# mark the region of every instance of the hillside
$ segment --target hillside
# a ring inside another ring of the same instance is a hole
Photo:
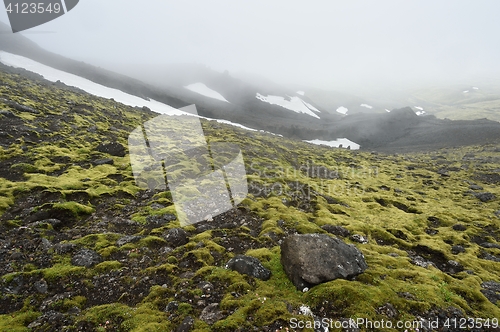
[[[293,319],[311,322],[325,317],[334,321],[361,318],[372,320],[433,322],[470,317],[489,318],[489,327],[474,331],[496,331],[491,319],[500,317],[500,200],[500,151],[497,144],[485,144],[423,153],[389,154],[332,149],[204,120],[201,124],[209,142],[230,142],[238,145],[244,157],[250,193],[238,207],[199,223],[182,227],[177,217],[170,191],[141,190],[134,181],[127,146],[128,135],[139,125],[158,115],[146,109],[129,107],[109,99],[99,98],[60,83],[52,83],[35,74],[1,65],[0,80],[0,331],[314,331],[292,326]],[[362,252],[369,268],[351,280],[337,279],[299,291],[285,274],[280,246],[289,235],[317,233],[344,240]],[[270,273],[270,279],[264,280],[225,268],[229,260],[239,254],[255,257]]]

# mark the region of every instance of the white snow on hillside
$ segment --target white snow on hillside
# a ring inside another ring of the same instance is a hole
[[[296,93],[302,96],[306,95],[305,94],[305,92],[303,91],[297,91]]]
[[[84,78],[65,72],[52,68],[27,58],[1,51],[0,52],[0,62],[6,65],[25,69],[41,75],[46,79],[53,82],[60,81],[69,86],[73,86],[81,89],[93,95],[109,99],[112,98],[116,101],[132,107],[138,106],[140,107],[145,106],[158,113],[169,115],[188,115],[193,116],[193,114],[179,110],[160,102],[153,100],[146,100],[139,97],[128,94],[119,90],[110,88],[93,82]],[[210,120],[215,120],[218,122],[228,124],[248,130],[256,131],[255,129],[249,128],[242,125],[225,120],[204,118]]]
[[[424,111],[417,111],[416,114],[418,116],[422,116],[426,114],[426,112]]]
[[[341,114],[346,115],[348,111],[349,110],[345,107],[341,106],[342,107],[337,108],[336,112],[341,113]]]
[[[425,110],[423,108],[419,106],[415,106],[415,109],[422,111]]]
[[[317,145],[325,145],[327,146],[339,148],[339,147],[346,148],[350,147],[351,150],[358,150],[360,147],[360,145],[354,142],[353,142],[346,138],[342,138],[332,141],[327,141],[317,140],[319,139],[308,141],[304,141],[306,142]]]
[[[95,96],[113,99],[118,102],[131,106],[145,106],[159,113],[170,115],[182,115],[189,114],[162,103],[154,100],[146,100],[139,97],[128,94],[119,90],[110,88],[96,83],[84,78],[62,71],[53,68],[24,57],[0,51],[0,61],[6,65],[25,69],[40,74],[46,79],[52,82],[61,81],[67,85],[77,87]]]
[[[230,103],[219,93],[211,89],[204,84],[202,83],[194,83],[183,87],[189,90],[204,96],[215,99],[225,102],[226,102]]]
[[[307,107],[313,111],[320,113],[322,112],[316,108],[312,105],[302,100],[302,101]]]
[[[262,101],[273,105],[277,105],[297,113],[303,113],[314,117],[319,119],[320,117],[313,112],[301,98],[294,96],[290,98],[289,96],[290,100],[283,98],[285,97],[271,95],[265,96],[257,92],[256,98]],[[319,112],[318,110],[314,108],[315,112]]]
[[[391,111],[387,109],[384,110],[389,113],[391,112]]]
[[[359,106],[364,107],[370,109],[374,108],[373,107],[373,106],[366,104],[362,104]]]
[[[479,89],[478,87],[472,87],[472,89],[476,90],[480,90]]]
[[[462,92],[465,94],[470,92],[468,91],[470,90],[466,90]]]

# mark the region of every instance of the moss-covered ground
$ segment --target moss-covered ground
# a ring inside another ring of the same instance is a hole
[[[290,319],[310,321],[311,317],[300,314],[300,306],[309,306],[315,315],[335,320],[346,318],[366,318],[372,320],[410,321],[456,311],[465,317],[500,318],[500,302],[494,303],[485,296],[483,282],[500,282],[500,148],[494,145],[470,146],[454,149],[407,154],[386,154],[322,147],[204,120],[202,124],[209,143],[226,142],[237,144],[243,152],[249,185],[249,195],[237,208],[200,223],[183,227],[188,237],[185,245],[172,245],[166,236],[169,229],[180,227],[170,192],[145,190],[136,186],[127,150],[124,156],[111,155],[98,149],[100,143],[117,142],[126,147],[129,132],[157,114],[144,109],[128,107],[112,100],[94,97],[81,91],[2,67],[0,74],[0,111],[0,142],[0,331],[175,331],[188,316],[193,317],[192,331],[313,331],[309,328],[291,328]],[[362,250],[369,268],[353,281],[335,280],[313,287],[307,292],[297,291],[286,276],[280,262],[280,242],[289,234],[326,233],[324,225],[338,225],[369,240],[366,244],[348,236],[342,239]],[[227,261],[237,253],[257,257],[273,274],[267,282],[223,268]],[[90,268],[72,265],[72,257],[82,248],[91,249],[103,258]],[[200,318],[201,311],[211,303],[219,303],[220,318],[210,324]],[[390,303],[397,315],[388,315],[384,309]],[[491,193],[490,199],[480,200],[480,193]]]

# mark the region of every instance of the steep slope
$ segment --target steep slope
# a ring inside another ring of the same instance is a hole
[[[203,130],[209,142],[233,142],[243,151],[250,194],[237,208],[194,225],[180,227],[170,191],[143,190],[135,184],[126,143],[130,131],[159,114],[96,97],[59,83],[52,83],[25,71],[0,65],[0,330],[19,331],[155,331],[277,331],[294,330],[293,320],[315,324],[311,313],[334,324],[352,316],[372,321],[390,321],[394,326],[384,331],[397,331],[397,321],[444,324],[452,319],[480,317],[492,327],[500,315],[499,300],[500,223],[499,186],[500,152],[497,145],[486,145],[421,154],[388,155],[326,148],[202,120]],[[304,292],[295,289],[280,263],[280,244],[289,234],[334,234],[363,252],[369,268],[353,280],[336,280],[320,284]],[[225,268],[226,263],[238,253],[257,258],[272,276],[265,281]],[[360,331],[371,330],[360,324]],[[482,327],[476,331],[495,330]]]

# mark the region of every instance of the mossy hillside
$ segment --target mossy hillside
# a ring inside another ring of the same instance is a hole
[[[77,303],[82,311],[71,320],[74,328],[133,331],[174,329],[189,315],[195,318],[194,331],[229,331],[282,326],[291,318],[308,319],[297,311],[301,305],[309,305],[315,314],[334,319],[342,317],[389,319],[376,309],[390,302],[402,318],[410,320],[435,308],[457,307],[468,316],[499,317],[499,306],[488,301],[481,292],[481,283],[491,280],[498,281],[499,263],[482,257],[499,257],[500,249],[481,247],[482,242],[498,243],[500,220],[494,213],[500,209],[499,199],[483,202],[474,196],[470,184],[476,184],[500,198],[499,184],[487,179],[500,168],[499,148],[489,145],[423,153],[391,155],[326,148],[255,132],[251,132],[209,121],[201,121],[209,143],[230,142],[240,147],[244,157],[251,192],[238,208],[214,219],[214,228],[197,233],[197,224],[182,228],[188,233],[188,243],[171,249],[164,236],[169,229],[180,227],[178,220],[163,225],[151,224],[150,219],[176,213],[170,193],[144,191],[136,186],[127,156],[118,158],[95,150],[102,141],[127,143],[128,133],[155,114],[42,81],[29,81],[18,75],[2,73],[1,97],[33,108],[40,113],[22,112],[0,101],[0,106],[19,117],[13,120],[0,116],[2,121],[12,121],[9,137],[1,143],[0,163],[10,171],[0,176],[0,206],[3,235],[15,239],[8,251],[22,253],[24,261],[12,262],[2,272],[2,290],[20,278],[35,281],[42,277],[48,284],[50,293],[33,295],[32,289],[11,294],[12,302],[33,301],[32,307],[19,307],[0,316],[0,330],[9,327],[22,329],[42,315],[40,304],[45,298],[67,291],[86,299]],[[284,273],[280,261],[279,241],[291,233],[325,233],[323,225],[338,225],[369,239],[365,245],[348,238],[343,239],[357,246],[365,255],[369,269],[353,281],[338,280],[319,285],[304,293],[296,291]],[[261,281],[224,269],[225,263],[238,252],[258,258],[273,274],[269,281]],[[88,269],[71,265],[72,252],[60,253],[53,247],[42,250],[33,233],[56,244],[69,244],[94,250],[103,257],[103,261]],[[413,252],[439,264],[444,260],[457,260],[465,270],[452,275],[431,266],[424,268],[411,263]],[[203,308],[199,301],[219,303],[224,317],[212,326],[198,318]],[[61,219],[64,225],[39,227],[35,215]],[[196,286],[201,281],[211,281],[215,289],[208,301]],[[108,287],[118,290],[110,296],[100,297],[102,280],[114,280]],[[139,235],[139,240],[119,246],[116,242],[125,235]],[[180,303],[175,313],[164,313],[165,305],[174,300]],[[114,164],[95,165],[95,160],[111,158]],[[465,252],[453,255],[452,246],[463,245]],[[458,231],[452,227],[458,223],[466,229]],[[64,313],[71,308],[65,305],[59,309]]]

